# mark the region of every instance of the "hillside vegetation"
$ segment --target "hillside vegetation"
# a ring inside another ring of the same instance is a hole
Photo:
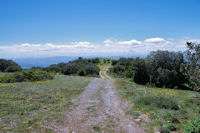
[[[117,78],[116,83],[117,88],[122,97],[127,100],[128,100],[135,105],[126,113],[132,116],[136,119],[140,119],[141,114],[146,116],[151,119],[151,122],[146,122],[141,120],[140,122],[145,123],[148,128],[148,132],[154,132],[154,126],[164,133],[168,133],[172,131],[180,131],[186,133],[199,133],[200,127],[199,129],[200,122],[198,118],[200,111],[200,94],[196,92],[192,91],[182,90],[169,89],[140,85],[130,81],[129,79]]]
[[[111,73],[116,76],[119,77],[131,78],[134,82],[141,84],[147,84],[152,86],[161,87],[192,90],[196,91],[200,91],[200,56],[200,45],[189,43],[187,43],[189,50],[184,53],[178,52],[161,51],[157,51],[151,52],[145,59],[135,58],[137,59],[129,58],[122,58],[118,60],[112,61],[113,66],[110,70],[110,74]]]
[[[84,59],[80,57],[78,57],[80,58],[74,61],[71,61],[67,63],[64,63],[54,64],[48,67],[43,69],[44,70],[48,71],[49,72],[54,71],[52,72],[61,73],[67,75],[71,75],[88,76],[93,76],[95,77],[99,75],[99,71],[100,71],[99,67],[96,65],[100,62],[99,58],[89,59]]]
[[[181,66],[184,62],[182,53],[178,53],[166,51],[157,51],[155,52],[151,52],[146,59],[142,59],[138,58],[135,59],[131,58],[122,58],[117,61],[113,62],[113,67],[110,71],[116,74],[120,77],[132,78],[136,83],[143,84],[149,84],[158,87],[170,87],[168,88],[180,87],[183,83],[187,83],[186,77],[185,77],[183,73],[181,73]]]
[[[161,133],[168,133],[172,131],[178,132],[191,133],[200,133],[200,92],[199,94],[200,88],[200,44],[188,43],[187,42],[188,50],[183,53],[179,52],[159,51],[155,51],[150,53],[147,58],[142,59],[138,58],[135,59],[131,58],[122,58],[118,60],[112,60],[112,66],[109,71],[110,75],[117,78],[116,83],[117,88],[122,96],[124,98],[128,100],[134,104],[134,107],[127,112],[127,114],[131,115],[142,122],[140,116],[143,114],[152,120],[146,123],[149,128],[148,132],[154,132],[153,127],[158,127]]]
[[[32,82],[12,83],[8,83],[0,84],[0,132],[49,132],[52,130],[47,128],[50,126],[53,127],[63,122],[63,116],[65,111],[72,105],[70,101],[71,99],[80,94],[91,79],[87,77],[71,76],[65,76],[60,75],[56,76],[54,80],[40,81]]]
[[[23,71],[12,73],[1,75],[0,76],[0,83],[11,83],[18,82],[33,81],[38,81],[49,80],[53,79],[55,74],[53,73],[48,72],[40,70],[23,70]]]
[[[184,52],[156,51],[151,52],[146,58],[121,58],[117,60],[101,58],[84,59],[80,57],[76,60],[65,63],[54,64],[48,67],[43,68],[39,67],[35,67],[28,69],[23,69],[16,63],[10,60],[0,59],[0,132],[25,132],[29,132],[33,131],[40,132],[49,132],[48,125],[55,126],[58,124],[63,122],[63,114],[71,105],[70,100],[74,97],[80,94],[91,79],[90,77],[99,77],[99,73],[106,79],[106,70],[110,67],[108,73],[116,79],[116,87],[119,91],[122,97],[135,105],[126,113],[137,119],[142,123],[144,122],[148,128],[148,132],[154,132],[153,127],[158,127],[161,133],[168,133],[172,131],[188,133],[200,133],[200,93],[200,44],[196,44],[187,42],[188,50]],[[140,119],[142,115],[152,120],[147,122],[145,122]]]
[[[11,60],[1,59],[0,60],[0,72],[14,72],[22,70],[21,66],[20,66],[15,62]]]
[[[1,73],[0,76],[0,83],[12,83],[16,82],[35,81],[39,81],[50,80],[54,78],[55,74],[73,75],[86,76],[97,77],[99,76],[100,68],[96,65],[99,65],[102,61],[98,58],[88,59],[84,59],[80,57],[79,59],[66,63],[64,63],[54,64],[48,67],[44,68],[39,67],[35,67],[28,69],[23,69],[16,63],[10,60],[1,59],[0,62]],[[9,73],[4,73],[6,72],[11,72]]]

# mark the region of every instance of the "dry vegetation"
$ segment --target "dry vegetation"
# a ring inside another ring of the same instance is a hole
[[[146,114],[151,120],[151,122],[147,122],[146,124],[149,128],[147,132],[154,132],[154,127],[158,127],[157,128],[164,132],[177,131],[181,131],[181,132],[185,131],[186,133],[190,133],[191,130],[187,132],[187,124],[189,121],[197,118],[199,114],[200,110],[200,94],[196,92],[183,90],[179,90],[162,88],[150,87],[142,85],[139,85],[135,83],[130,81],[130,79],[122,79],[120,78],[116,80],[116,85],[120,93],[124,99],[126,99],[134,104],[133,108],[128,111],[127,114],[131,115],[136,119],[140,118],[141,114]],[[141,123],[145,122],[139,119]]]
[[[63,113],[68,109],[71,104],[70,100],[81,93],[83,89],[88,83],[91,79],[91,78],[75,76],[56,76],[54,80],[42,81],[31,82],[13,83],[1,83],[0,86],[0,132],[15,132],[46,131],[50,131],[54,127],[45,128],[50,123],[62,123],[63,119]]]

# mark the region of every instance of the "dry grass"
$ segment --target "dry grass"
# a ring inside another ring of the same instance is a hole
[[[75,97],[82,92],[84,87],[87,85],[91,78],[75,76],[56,76],[54,80],[45,81],[29,82],[16,83],[4,84],[0,84],[0,132],[25,132],[40,131],[47,132],[51,130],[44,128],[47,123],[62,123],[63,117],[62,118],[63,113],[68,109],[71,104],[70,100]]]
[[[116,85],[122,97],[129,100],[130,101],[134,104],[133,108],[127,112],[129,115],[133,115],[134,117],[138,118],[138,110],[142,114],[146,114],[151,120],[151,122],[147,124],[149,127],[149,131],[147,132],[154,132],[152,128],[154,126],[158,127],[159,128],[166,127],[170,129],[172,131],[180,131],[187,122],[195,118],[199,115],[200,111],[200,93],[196,92],[182,90],[178,90],[162,88],[157,88],[140,85],[136,84],[128,79],[117,79],[116,81]]]

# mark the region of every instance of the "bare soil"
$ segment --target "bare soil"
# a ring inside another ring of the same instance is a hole
[[[118,93],[115,89],[114,84],[113,85],[114,80],[107,75],[106,72],[109,67],[110,66],[106,66],[103,71],[100,72],[101,78],[94,78],[88,85],[85,89],[83,93],[76,99],[72,100],[73,105],[70,110],[64,114],[64,123],[62,126],[58,126],[54,131],[60,133],[89,133],[87,132],[94,133],[98,132],[105,133],[109,132],[118,133],[142,133],[144,132],[143,128],[140,127],[132,117],[125,114],[125,111],[128,107],[129,106],[127,102],[122,101]]]

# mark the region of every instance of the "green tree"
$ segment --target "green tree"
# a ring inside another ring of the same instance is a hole
[[[21,71],[22,69],[17,63],[11,60],[1,59],[0,60],[0,71],[3,72],[12,72]]]
[[[81,76],[86,76],[86,70],[84,68],[80,68],[78,71],[78,75]]]
[[[54,64],[50,66],[43,69],[44,70],[48,71],[48,72],[52,71],[56,72],[60,72],[66,75],[79,75],[84,76],[88,75],[91,76],[95,76],[99,75],[99,72],[100,70],[97,65],[99,62],[99,58],[88,59],[84,59],[81,57],[80,56],[77,60],[71,61],[67,63],[64,63]]]
[[[191,42],[187,42],[187,45],[188,49],[185,53],[187,61],[185,62],[187,63],[182,65],[182,70],[185,74],[189,80],[189,84],[192,88],[193,90],[200,91],[200,44],[196,44]]]
[[[159,51],[154,51],[149,54],[146,61],[146,65],[149,77],[150,77],[150,84],[152,84],[158,87],[163,87],[163,86],[167,87],[172,88],[175,86],[180,86],[187,81],[184,75],[185,74],[182,74],[180,70],[181,66],[184,62],[184,58],[183,53],[179,52],[175,52],[163,51],[157,50]]]
[[[149,80],[149,76],[147,72],[147,70],[145,64],[145,60],[143,59],[136,58],[134,62],[133,61],[133,66],[134,78],[133,78],[136,83],[142,84],[146,84]]]

